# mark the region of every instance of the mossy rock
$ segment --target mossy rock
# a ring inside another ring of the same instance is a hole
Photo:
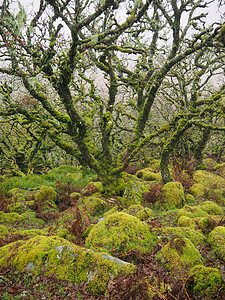
[[[178,222],[178,226],[183,227],[188,227],[193,229],[197,229],[198,226],[197,225],[193,218],[191,218],[187,216],[181,215],[183,216],[179,217]]]
[[[156,206],[159,205],[159,206],[164,208],[165,209],[169,209],[180,208],[184,205],[185,201],[184,190],[182,185],[180,182],[176,181],[177,182],[170,182],[164,185],[162,189],[163,202],[157,203],[156,202]]]
[[[219,163],[221,164],[216,164],[213,168],[214,171],[223,170],[225,170],[225,163]]]
[[[35,194],[35,201],[37,202],[41,201],[42,202],[49,201],[53,202],[57,204],[59,203],[59,199],[58,195],[55,190],[51,187],[47,186],[42,186]]]
[[[189,272],[191,268],[197,265],[202,265],[203,263],[202,257],[191,241],[187,238],[183,238],[177,237],[179,238],[172,238],[172,240],[162,248],[157,255],[158,258],[163,261],[167,260],[166,261],[165,265],[171,272],[173,274],[180,277],[181,278],[187,278]]]
[[[91,249],[99,251],[105,251],[108,253],[113,255],[118,254],[121,256],[128,254],[132,250],[137,250],[144,254],[148,253],[156,244],[156,234],[150,231],[150,229],[146,224],[135,217],[130,215],[123,212],[118,212],[110,215],[94,226],[90,232],[86,240],[86,246]]]
[[[166,237],[164,236],[168,237],[168,240],[171,240],[172,237],[176,237],[187,238],[196,246],[197,246],[201,245],[205,243],[205,236],[198,230],[192,229],[194,228],[180,227],[163,227],[154,229],[156,233],[157,232],[158,239],[164,241],[162,240]]]
[[[99,194],[103,192],[103,187],[101,182],[89,182],[82,190],[82,194],[88,194],[86,193],[90,194],[90,193],[92,194],[99,193]]]
[[[144,168],[146,169],[139,170],[136,174],[137,177],[142,179],[146,181],[161,181],[162,178],[160,173],[156,173],[151,171],[149,168]]]
[[[88,211],[91,215],[95,215],[101,213],[105,212],[104,211],[107,207],[107,202],[100,198],[93,196],[91,196],[84,199],[84,203]]]
[[[103,214],[103,218],[105,218],[110,215],[116,212],[118,212],[118,205],[115,206]]]
[[[161,163],[160,159],[151,159],[149,163],[148,164],[148,168],[154,172],[155,171],[159,170],[160,168],[160,161]]]
[[[208,199],[212,200],[221,205],[225,206],[225,189],[219,189],[215,188],[217,189],[208,189],[206,190],[204,195],[206,199]]]
[[[203,184],[199,183],[197,183],[193,184],[190,188],[190,194],[194,196],[195,198],[204,197],[205,193],[205,192],[207,189]]]
[[[185,197],[185,201],[187,204],[191,204],[195,203],[195,197],[191,194],[186,194]]]
[[[24,220],[25,218],[21,215],[19,214],[14,212],[10,213],[5,213],[2,211],[0,211],[0,223],[3,224],[20,222]]]
[[[145,184],[142,182],[138,180],[130,180],[125,184],[125,188],[124,192],[123,197],[117,198],[120,200],[121,204],[127,207],[128,207],[135,204],[141,204],[139,203],[143,202],[143,193],[149,191]]]
[[[217,164],[217,162],[210,158],[205,158],[205,160],[204,158],[202,162],[203,164],[206,168],[213,169]]]
[[[208,188],[225,188],[225,179],[222,177],[218,175],[214,174],[211,172],[206,171],[202,170],[198,170],[194,172],[193,177],[193,178],[196,182],[201,184]]]
[[[206,201],[204,202],[200,205],[202,209],[210,215],[224,215],[224,212],[222,208],[218,205],[212,201]]]
[[[70,197],[74,198],[75,200],[79,200],[81,196],[81,194],[77,192],[74,192],[70,194]]]
[[[123,212],[134,216],[138,218],[139,220],[144,221],[148,219],[153,215],[153,211],[149,208],[147,207],[143,207],[142,205],[136,204],[138,205],[132,205],[127,209],[123,210]]]
[[[176,217],[176,221],[178,221],[181,216],[185,216],[190,218],[199,217],[204,217],[208,216],[208,213],[201,208],[201,206],[195,206],[185,205],[184,207],[179,210]]]
[[[67,280],[73,284],[77,284],[85,282],[87,285],[87,289],[91,294],[96,295],[105,294],[109,281],[117,277],[120,272],[127,274],[133,273],[135,269],[134,265],[126,263],[103,253],[95,253],[84,248],[79,247],[72,243],[56,236],[37,236],[27,241],[17,241],[8,245],[4,246],[0,248],[0,266],[6,266],[10,265],[20,270],[31,270],[36,276],[40,274],[42,269],[46,268],[46,275],[55,274],[60,280]]]
[[[223,226],[218,226],[214,228],[213,231],[209,234],[208,241],[216,255],[225,262],[225,227]]]
[[[83,179],[83,175],[80,171],[79,173],[68,173],[67,172],[66,177],[74,181],[79,181]]]
[[[199,229],[200,229],[204,232],[211,231],[218,223],[221,219],[221,216],[216,216],[208,215],[210,216],[199,218],[195,218],[193,219],[196,223],[197,224]]]
[[[225,285],[225,284],[222,278],[219,270],[215,268],[206,267],[201,265],[197,265],[190,270],[189,276],[193,278],[192,279],[191,281],[190,278],[187,284],[188,291],[190,291],[193,295],[201,297],[203,294],[205,300],[205,297],[213,297],[220,288]]]

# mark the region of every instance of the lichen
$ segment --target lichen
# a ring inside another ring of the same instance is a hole
[[[201,297],[204,293],[204,297],[213,297],[218,290],[220,288],[225,285],[225,284],[222,278],[219,270],[215,268],[206,267],[201,265],[197,265],[190,270],[189,276],[193,278],[194,282],[192,281],[191,280],[192,284],[188,284],[187,286],[188,290],[192,292],[195,296],[199,296]]]
[[[17,241],[8,245],[1,247],[0,252],[0,265],[5,266],[9,264],[20,270],[23,270],[29,268],[36,276],[40,274],[42,269],[46,268],[46,275],[51,274],[56,274],[59,279],[67,280],[73,284],[78,284],[84,281],[87,285],[87,288],[92,294],[97,295],[104,294],[107,288],[108,282],[117,276],[121,271],[127,274],[135,272],[135,266],[131,264],[119,264],[103,256],[103,253],[95,253],[84,248],[79,247],[72,243],[64,239],[54,236],[37,236],[27,241]]]
[[[86,246],[89,248],[100,251],[104,251],[110,254],[114,255],[116,254],[125,255],[131,250],[137,250],[142,253],[146,253],[156,245],[156,233],[151,232],[150,228],[146,224],[135,217],[130,215],[123,212],[118,212],[110,215],[100,222],[98,224],[94,225],[86,240]]]
[[[157,255],[158,258],[163,261],[166,260],[165,266],[174,274],[181,277],[182,278],[186,278],[191,268],[195,266],[196,265],[202,265],[202,258],[199,252],[190,240],[186,238],[182,238],[178,237],[180,238],[174,238],[159,251]]]

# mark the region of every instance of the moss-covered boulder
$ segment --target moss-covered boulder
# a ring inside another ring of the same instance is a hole
[[[185,197],[185,201],[187,204],[191,204],[195,203],[195,197],[191,194],[186,194]]]
[[[152,171],[150,170],[152,169],[146,168],[145,169],[139,170],[136,174],[137,177],[142,179],[146,181],[161,181],[162,177],[161,179],[161,175],[160,173],[156,173]]]
[[[205,194],[205,191],[208,189],[202,184],[200,183],[197,183],[193,184],[190,188],[190,194],[194,196],[196,198],[203,198]]]
[[[225,283],[222,278],[219,270],[215,268],[206,267],[201,265],[197,265],[191,269],[189,275],[190,277],[188,281],[187,287],[189,292],[190,292],[194,295],[200,297],[204,295],[204,299],[206,297],[213,297],[220,288],[225,285]]]
[[[100,198],[94,196],[90,196],[90,197],[85,198],[83,202],[84,202],[85,206],[90,214],[93,215],[100,214],[98,213],[103,213],[104,211],[107,207],[107,202]]]
[[[130,206],[136,204],[140,204],[140,202],[143,202],[143,193],[144,193],[149,191],[147,186],[142,182],[138,180],[130,180],[125,184],[125,188],[123,196],[119,198],[122,205],[129,207]]]
[[[222,207],[221,207],[212,201],[206,201],[204,202],[200,205],[201,209],[208,213],[210,215],[224,215],[224,211],[223,211]]]
[[[148,219],[153,215],[153,211],[149,208],[147,207],[143,207],[142,205],[136,204],[138,205],[132,205],[127,209],[123,210],[123,212],[134,216],[138,218],[139,220],[144,221]]]
[[[157,234],[158,239],[162,241],[162,243],[165,239],[166,237],[167,242],[169,239],[170,241],[172,237],[177,236],[175,237],[188,238],[196,247],[205,243],[205,236],[198,230],[192,229],[194,228],[180,227],[162,227],[160,228],[155,228],[154,230]]]
[[[201,206],[195,206],[185,205],[184,207],[179,210],[176,216],[176,221],[178,221],[181,216],[185,216],[190,218],[199,217],[204,217],[208,216],[208,213],[201,208]]]
[[[183,216],[179,217],[178,222],[178,226],[183,227],[188,227],[193,229],[197,229],[198,226],[197,225],[194,219],[195,218],[191,218],[187,216],[181,215]]]
[[[158,206],[162,207],[166,209],[180,208],[184,205],[185,201],[184,191],[183,187],[181,183],[177,181],[178,182],[170,182],[164,185],[162,189],[162,193],[163,201],[159,202],[161,203],[156,203],[156,206]]]
[[[218,226],[214,228],[213,231],[209,234],[208,241],[212,248],[214,252],[218,257],[224,261],[225,261],[225,227],[223,226]]]
[[[59,198],[57,193],[56,192],[52,187],[46,186],[42,186],[35,194],[35,201],[38,202],[44,202],[48,200],[57,204],[59,202]]]
[[[23,221],[25,218],[21,215],[17,213],[14,212],[10,213],[5,213],[2,211],[0,211],[0,222],[1,224],[14,223]]]
[[[225,179],[222,177],[214,173],[203,170],[198,170],[194,172],[193,177],[193,178],[196,182],[201,184],[208,188],[225,188]]]
[[[84,248],[79,247],[64,239],[54,236],[47,237],[45,236],[37,236],[27,241],[18,241],[2,247],[0,249],[0,266],[6,266],[9,264],[20,270],[31,270],[35,275],[39,275],[42,269],[46,268],[46,275],[51,274],[56,274],[59,279],[67,280],[73,284],[78,284],[84,281],[87,285],[87,289],[94,295],[104,294],[106,292],[109,281],[116,277],[120,271],[128,274],[135,271],[135,267],[132,265],[102,253],[95,253]]]
[[[197,265],[201,265],[203,264],[203,260],[199,252],[188,238],[183,238],[177,237],[179,238],[172,238],[172,240],[162,248],[157,255],[158,258],[164,262],[165,262],[166,267],[171,271],[171,273],[182,278],[187,278],[189,272],[191,268]]]
[[[148,226],[137,218],[123,212],[118,212],[110,215],[94,226],[90,232],[86,240],[86,246],[91,249],[99,251],[104,251],[110,254],[115,255],[125,255],[131,250],[137,250],[143,253],[148,253],[156,244],[156,234],[152,232]]]

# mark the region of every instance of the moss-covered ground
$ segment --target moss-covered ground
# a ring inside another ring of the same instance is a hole
[[[197,171],[193,175],[193,180],[187,188],[183,179],[179,182],[177,176],[174,183],[163,185],[155,168],[149,165],[147,169],[140,171],[135,175],[124,174],[126,189],[123,196],[103,196],[101,186],[93,172],[69,166],[62,166],[41,175],[30,175],[26,177],[4,178],[0,184],[0,299],[149,299],[175,299],[179,300],[202,299],[225,299],[225,273],[224,269],[225,257],[225,204],[223,196],[225,177],[219,175],[217,169],[210,171]]]

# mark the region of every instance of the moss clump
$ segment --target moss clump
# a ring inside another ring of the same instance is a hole
[[[57,204],[59,202],[59,198],[57,193],[56,192],[52,187],[46,186],[42,186],[39,191],[36,192],[35,196],[35,200],[36,202],[48,200]]]
[[[162,260],[162,261],[166,259],[166,267],[174,274],[178,275],[182,278],[186,278],[191,268],[195,266],[196,265],[202,265],[202,258],[199,252],[190,240],[186,238],[174,238],[166,245],[163,248],[158,254],[158,258]]]
[[[178,182],[170,182],[164,185],[164,186],[162,189],[162,195],[164,199],[164,201],[159,205],[166,209],[168,209],[179,208],[183,206],[185,202],[184,190],[182,185],[181,183],[177,181]]]
[[[77,192],[74,192],[69,195],[76,200],[78,200],[81,196],[81,194]]]
[[[208,188],[212,187],[215,188],[225,188],[225,179],[218,175],[214,174],[211,172],[200,170],[198,170],[194,173],[193,178],[197,183],[199,183]]]
[[[224,261],[225,261],[225,227],[223,226],[216,226],[213,231],[209,234],[208,241],[216,255],[221,259]]]
[[[135,217],[122,212],[118,212],[110,215],[100,222],[98,224],[94,225],[86,240],[86,246],[91,249],[94,249],[100,251],[105,251],[110,254],[116,254],[125,255],[131,250],[137,250],[142,253],[146,253],[156,245],[156,234],[150,231],[149,226]]]
[[[208,216],[208,213],[205,211],[199,206],[194,206],[186,205],[181,209],[179,210],[176,217],[176,221],[178,221],[181,216],[185,216],[190,218],[199,217],[204,217]]]
[[[158,233],[158,239],[165,238],[166,235],[170,240],[172,236],[174,236],[184,238],[189,238],[190,241],[196,246],[201,245],[205,243],[205,236],[198,230],[192,229],[194,228],[178,227],[161,227],[163,228],[158,228],[154,230]]]
[[[130,180],[125,184],[125,188],[124,192],[123,197],[119,198],[122,205],[129,207],[130,206],[136,204],[140,204],[140,202],[143,202],[143,198],[142,194],[145,192],[148,192],[148,188],[141,181],[137,180]]]
[[[99,193],[103,192],[103,187],[101,182],[90,182],[83,188],[82,193],[85,194],[90,194],[88,195],[92,194]]]
[[[23,216],[19,214],[14,212],[10,213],[5,213],[2,211],[0,211],[0,223],[2,224],[9,223],[13,223],[20,222],[24,220],[24,217]]]
[[[137,172],[136,175],[137,177],[147,181],[161,181],[162,177],[161,179],[161,175],[162,174],[153,172],[148,168],[144,169],[143,169]]]
[[[222,208],[218,205],[212,201],[206,201],[201,204],[201,208],[210,215],[224,215],[224,212]]]
[[[123,212],[134,216],[138,218],[139,220],[144,221],[146,220],[153,215],[153,212],[150,208],[146,207],[141,206],[143,205],[138,205],[138,204],[136,205],[132,205],[127,209],[123,210]]]
[[[186,193],[185,198],[186,203],[191,204],[195,203],[195,197],[191,194],[187,194]]]
[[[64,239],[54,236],[37,236],[27,241],[18,241],[5,246],[1,247],[0,252],[0,265],[5,266],[9,264],[20,270],[28,269],[38,276],[41,272],[42,268],[46,268],[46,275],[51,274],[56,274],[59,279],[70,281],[73,284],[78,284],[82,282],[87,283],[87,289],[94,295],[104,294],[107,288],[108,282],[117,276],[119,272],[123,272],[127,274],[135,272],[135,268],[132,264],[118,262],[101,253],[93,253],[92,251],[79,247]]]
[[[107,206],[107,202],[100,198],[92,196],[91,196],[84,199],[84,203],[87,208],[88,212],[92,215],[98,214],[104,212]]]
[[[185,216],[181,216],[178,220],[178,226],[183,227],[187,227],[195,229],[197,229],[197,225],[193,218],[192,218]]]
[[[118,212],[118,206],[117,205],[115,206],[108,211],[103,214],[103,218],[105,218],[110,215],[116,212]]]
[[[190,194],[194,196],[195,198],[204,197],[206,189],[207,189],[204,185],[199,183],[196,183],[192,185],[190,189]]]
[[[222,278],[219,270],[215,268],[206,267],[201,265],[197,265],[190,270],[190,272],[189,276],[192,276],[193,279],[192,284],[188,284],[187,286],[189,291],[191,291],[195,296],[199,296],[201,297],[204,293],[204,297],[209,297],[213,296],[218,289],[225,285],[225,284]]]

